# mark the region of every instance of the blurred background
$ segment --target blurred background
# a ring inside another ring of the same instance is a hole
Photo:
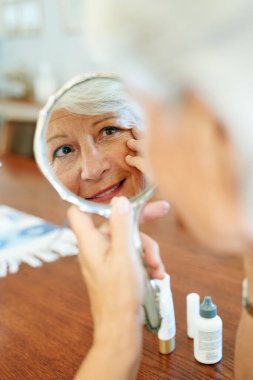
[[[82,29],[83,0],[0,0],[0,154],[11,152],[28,156],[33,156],[32,145],[34,130],[39,110],[46,101],[47,97],[68,79],[73,76],[92,69],[92,66],[85,51]]]

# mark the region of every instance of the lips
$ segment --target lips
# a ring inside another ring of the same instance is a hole
[[[92,197],[86,198],[87,200],[99,203],[104,203],[109,201],[120,192],[125,181],[125,179],[124,179],[119,182],[118,183],[104,189],[93,195]]]

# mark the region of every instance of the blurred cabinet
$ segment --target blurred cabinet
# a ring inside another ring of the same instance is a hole
[[[39,111],[41,106],[35,103],[29,103],[25,102],[0,99],[0,153],[2,154],[10,152],[32,156],[32,142]]]

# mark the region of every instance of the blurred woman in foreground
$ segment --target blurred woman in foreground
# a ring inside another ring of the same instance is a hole
[[[220,252],[234,252],[243,255],[248,286],[237,337],[235,359],[235,379],[240,380],[251,380],[253,371],[253,227],[253,83],[253,4],[250,0],[220,1],[198,0],[193,3],[186,0],[174,1],[157,1],[147,6],[145,0],[121,2],[115,0],[99,1],[91,0],[87,12],[92,46],[104,57],[110,58],[111,69],[124,71],[136,86],[143,90],[145,99],[143,103],[149,116],[150,129],[147,144],[147,155],[155,181],[177,209],[181,219],[191,235]],[[122,344],[129,348],[134,341],[136,350],[125,358],[125,370],[108,379],[134,378],[141,350],[139,325],[134,323],[140,315],[141,285],[138,292],[127,293],[128,314],[131,332],[136,331],[133,338],[130,334]],[[131,208],[126,200],[116,200],[112,219],[110,249],[114,249],[120,236],[125,248],[129,243],[128,260],[130,272],[122,270],[126,277],[134,276],[135,280],[141,282],[141,278],[132,263],[132,249],[128,234],[131,229]],[[82,249],[83,257],[91,257],[90,246],[85,244],[80,232],[86,227],[87,219],[75,210],[71,210],[70,218]],[[121,218],[125,217],[124,235],[122,224],[116,231],[113,218]],[[94,304],[99,297],[99,293],[92,295]],[[114,365],[108,357],[107,365],[112,369]],[[99,271],[94,262],[94,272]],[[114,282],[111,276],[107,284]]]

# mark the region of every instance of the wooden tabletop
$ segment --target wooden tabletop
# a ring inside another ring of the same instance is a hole
[[[161,220],[148,223],[142,228],[159,242],[162,255],[167,271],[170,275],[174,300],[177,332],[176,339],[176,350],[170,355],[159,355],[156,335],[144,330],[143,356],[138,378],[144,380],[166,379],[181,380],[233,379],[233,359],[236,330],[241,310],[241,283],[243,275],[241,258],[231,255],[217,255],[190,241],[177,226],[173,211],[169,216]],[[23,264],[19,272],[0,279],[0,378],[4,380],[37,380],[72,379],[91,344],[92,338],[92,323],[87,295],[76,257],[68,257],[35,269]],[[32,160],[16,156],[7,156],[2,158],[3,166],[0,170],[0,203],[5,204],[46,219],[55,223],[63,223],[67,206],[57,195],[39,172]],[[206,295],[211,295],[218,308],[218,313],[223,321],[223,360],[215,365],[201,365],[193,358],[193,341],[186,337],[186,295],[191,292],[198,292],[202,298]]]

